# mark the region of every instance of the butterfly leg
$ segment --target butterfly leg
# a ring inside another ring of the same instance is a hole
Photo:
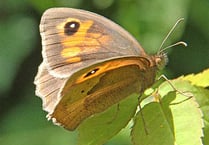
[[[189,92],[183,92],[177,89],[176,88],[172,83],[165,75],[161,75],[158,79],[158,80],[163,79],[167,82],[169,83],[169,84],[173,89],[175,91],[180,94],[185,96],[189,98],[193,97],[193,95]]]
[[[110,120],[106,123],[109,124],[113,122],[117,117],[120,110],[120,104],[118,103],[116,107],[117,107],[116,110],[116,111],[113,115],[111,119],[112,120]]]
[[[140,113],[142,120],[144,128],[145,134],[148,135],[148,132],[146,124],[143,113],[142,108],[140,102],[140,95],[138,98],[138,105]]]
[[[188,97],[184,100],[176,103],[172,103],[169,105],[173,105],[181,103],[192,98],[193,96],[193,94],[189,92],[185,91],[187,92],[181,91],[177,89],[176,88],[172,83],[165,75],[161,75],[158,79],[158,80],[163,79],[167,82],[168,82],[170,86],[171,86],[173,90],[182,95]]]

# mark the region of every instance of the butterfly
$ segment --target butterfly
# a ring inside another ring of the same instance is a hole
[[[108,108],[115,104],[117,104],[132,93],[136,93],[140,95],[143,91],[151,86],[155,81],[156,73],[159,67],[165,64],[167,60],[167,58],[165,54],[161,52],[154,55],[148,55],[136,40],[136,39],[121,27],[108,19],[94,13],[82,10],[70,8],[52,8],[45,11],[41,19],[40,26],[40,32],[42,40],[42,51],[43,61],[40,65],[36,76],[34,82],[36,86],[36,95],[41,97],[43,104],[43,109],[48,112],[47,118],[52,120],[53,122],[69,130],[74,130],[87,118],[97,113],[103,112]]]

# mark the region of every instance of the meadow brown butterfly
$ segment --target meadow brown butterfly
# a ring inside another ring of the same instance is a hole
[[[100,15],[95,14],[87,11],[69,8],[51,8],[46,11],[41,18],[40,29],[43,51],[42,49],[43,61],[39,67],[38,73],[34,82],[36,86],[36,95],[41,97],[43,104],[43,109],[48,112],[48,118],[53,120],[53,122],[59,124],[70,131],[76,129],[81,122],[92,115],[103,111],[113,105],[118,103],[130,94],[135,93],[141,94],[145,89],[151,86],[154,82],[158,66],[164,64],[166,60],[166,56],[162,53],[150,56],[146,54],[144,50],[136,40],[126,31],[118,25]]]

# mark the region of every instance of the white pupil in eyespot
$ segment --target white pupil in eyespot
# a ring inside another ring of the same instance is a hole
[[[90,74],[93,74],[97,71],[94,70],[90,72],[92,73]]]
[[[72,23],[70,26],[70,28],[75,28],[75,23]]]

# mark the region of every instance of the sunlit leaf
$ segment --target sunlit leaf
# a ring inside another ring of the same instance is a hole
[[[172,145],[174,142],[174,136],[172,132],[172,130],[169,126],[169,124],[167,121],[162,108],[159,103],[154,102],[144,106],[141,113],[139,112],[137,113],[131,136],[132,136],[132,140],[134,145],[146,145],[150,144],[155,145]],[[143,113],[143,117],[142,115]]]
[[[169,144],[170,145],[174,144],[191,145],[201,145],[202,143],[201,137],[203,137],[203,129],[202,131],[203,126],[202,113],[194,97],[189,99],[188,97],[180,94],[176,91],[170,92],[173,88],[166,82],[161,85],[159,90],[159,94],[163,97],[160,104],[156,102],[154,103],[150,103],[144,106],[145,107],[141,110],[143,115],[138,113],[136,118],[132,133],[132,139],[134,144],[139,145],[146,145],[150,144],[157,145],[165,145]],[[182,91],[191,91],[196,89],[186,81],[185,81],[176,80],[171,82],[176,88]],[[143,121],[144,118],[144,123]]]
[[[196,74],[191,74],[181,78],[184,80],[187,80],[191,82],[192,84],[203,87],[208,87],[209,85],[209,69],[205,70],[203,72]]]
[[[94,145],[103,144],[109,140],[112,137],[117,134],[120,130],[126,126],[135,113],[138,102],[137,95],[131,95],[126,99],[122,101],[119,105],[119,110],[117,109],[117,105],[115,105],[106,111],[102,113],[98,114],[93,117],[86,120],[79,128],[79,133],[78,144],[81,145]]]

